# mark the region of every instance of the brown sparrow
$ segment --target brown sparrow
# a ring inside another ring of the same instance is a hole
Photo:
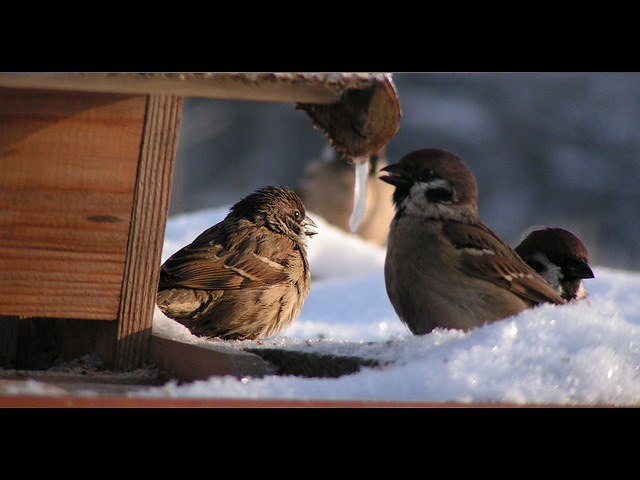
[[[563,304],[564,300],[495,233],[480,220],[477,208],[477,185],[474,177],[459,157],[446,151],[435,149],[422,149],[404,156],[399,162],[382,169],[387,175],[379,178],[395,187],[393,197],[396,213],[391,223],[384,271],[386,287],[391,302],[399,317],[414,334],[425,334],[437,327],[467,329],[514,315],[521,311],[543,302]]]
[[[158,308],[166,315],[185,325],[195,335],[228,339],[254,339],[275,335],[287,328],[299,313],[309,292],[311,279],[306,251],[307,237],[316,234],[315,223],[305,214],[305,208],[297,195],[290,188],[267,186],[244,198],[233,205],[225,219],[201,233],[194,241],[174,254],[162,264],[157,299]]]
[[[522,259],[542,276],[562,298],[568,301],[582,300],[587,297],[587,292],[583,284],[583,279],[594,278],[594,274],[589,265],[589,258],[586,248],[579,238],[568,231],[560,228],[545,228],[530,232],[515,249]]]
[[[351,161],[343,157],[329,145],[319,159],[309,164],[296,190],[309,212],[320,215],[328,222],[350,233],[349,221],[354,207],[354,191],[355,169]],[[393,187],[377,181],[378,170],[387,164],[383,151],[370,157],[368,164],[369,173],[366,188],[366,208],[362,219],[355,233],[366,240],[381,246],[386,244],[389,224],[394,214],[391,198]]]

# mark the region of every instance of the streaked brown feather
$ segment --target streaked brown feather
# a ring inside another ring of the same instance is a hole
[[[179,287],[210,290],[222,290],[259,287],[277,284],[287,280],[287,275],[283,268],[286,256],[282,254],[292,248],[293,241],[284,236],[271,236],[269,243],[260,241],[268,232],[266,227],[257,228],[253,235],[248,228],[238,230],[237,234],[224,239],[220,238],[223,231],[219,224],[206,231],[207,235],[203,235],[168,259],[162,267],[161,288],[174,288]],[[227,249],[224,245],[229,245],[231,249]],[[278,265],[277,260],[283,262]]]
[[[485,279],[497,285],[508,289],[515,294],[536,304],[546,302],[561,304],[565,303],[543,278],[530,267],[501,239],[486,225],[479,220],[474,224],[468,224],[452,221],[443,221],[443,233],[459,251],[461,256],[459,268],[469,275]]]
[[[259,338],[277,334],[288,326],[299,313],[310,288],[310,272],[305,250],[307,237],[315,234],[313,221],[306,216],[304,207],[295,193],[286,187],[273,187],[267,186],[235,203],[223,221],[206,230],[193,241],[170,257],[161,268],[157,299],[157,305],[164,314],[179,321],[196,335],[234,339]]]

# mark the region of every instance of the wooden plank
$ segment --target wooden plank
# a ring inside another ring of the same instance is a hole
[[[66,361],[90,353],[97,353],[109,368],[124,370],[136,368],[145,362],[148,352],[156,287],[169,202],[173,169],[177,147],[182,98],[171,96],[152,96],[144,99],[144,131],[141,130],[132,191],[129,201],[129,218],[117,269],[111,273],[117,282],[115,294],[117,322],[87,322],[85,318],[36,318],[19,320],[15,317],[0,317],[0,325],[12,339],[0,344],[0,360],[25,368],[46,368],[37,363],[43,355],[36,349],[41,347],[40,336],[52,337],[55,342],[45,347]],[[62,255],[74,258],[76,267],[83,267],[88,254],[107,263],[110,254],[108,242],[102,245],[103,253],[92,252],[88,249],[73,252],[73,243],[66,243]],[[76,272],[75,277],[85,282],[105,286],[105,272],[94,272],[80,275]],[[45,279],[41,278],[37,287],[40,292],[47,289],[52,282],[65,283],[67,276],[51,275]],[[64,291],[81,295],[81,286],[67,283]],[[16,330],[16,322],[24,327]],[[62,203],[59,208],[71,208]],[[96,244],[100,244],[101,238],[96,238]]]
[[[0,72],[0,86],[79,90],[83,91],[128,93],[165,94],[226,99],[262,101],[292,102],[308,114],[316,127],[321,129],[337,150],[358,163],[381,150],[398,131],[401,109],[396,90],[390,75],[380,72],[137,72]]]
[[[261,357],[252,353],[221,347],[198,345],[182,342],[153,334],[151,344],[150,362],[182,381],[204,380],[214,375],[232,375],[238,377],[250,376],[255,377],[262,377],[268,373],[268,365]]]
[[[168,216],[172,181],[177,150],[183,97],[151,95],[148,100],[144,133],[137,176],[132,218],[123,279],[114,367],[118,369],[135,368],[142,365],[148,356],[152,323],[166,222]]]
[[[118,316],[138,165],[147,101],[146,96],[6,89],[0,90],[0,159],[3,171],[0,177],[0,315],[115,320]]]
[[[346,85],[366,88],[370,79],[370,74],[330,74],[305,72],[301,73],[235,73],[213,72],[177,73],[132,73],[128,72],[120,73],[95,72],[83,73],[61,72],[2,72],[0,76],[0,86],[27,88],[65,89],[98,92],[113,92],[133,94],[173,95],[227,99],[261,101],[296,102],[327,104],[338,101]]]

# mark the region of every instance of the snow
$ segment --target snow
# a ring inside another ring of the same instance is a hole
[[[596,278],[585,281],[590,301],[566,306],[545,305],[504,320],[468,331],[438,330],[423,336],[413,336],[396,316],[386,294],[383,275],[384,250],[327,224],[323,219],[309,211],[309,215],[318,225],[318,234],[309,240],[309,254],[313,283],[302,312],[289,329],[278,337],[266,339],[261,342],[208,340],[192,336],[187,329],[156,311],[154,319],[154,332],[193,343],[220,342],[233,347],[272,347],[357,356],[378,360],[381,365],[337,378],[308,378],[292,376],[268,376],[257,378],[216,377],[181,385],[174,382],[135,393],[144,396],[267,399],[321,399],[441,402],[576,405],[636,405],[640,403],[640,273],[593,266]],[[226,215],[228,207],[191,213],[169,218],[162,260]]]

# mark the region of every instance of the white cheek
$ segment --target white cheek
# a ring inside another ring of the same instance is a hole
[[[404,209],[405,214],[409,215],[418,216],[431,219],[454,218],[460,216],[460,211],[454,207],[454,205],[447,202],[441,202],[433,203],[428,201],[426,193],[429,188],[435,189],[449,186],[448,182],[441,180],[437,180],[428,184],[424,183],[415,183],[411,188],[408,195],[403,201],[401,205]]]
[[[536,253],[532,258],[546,267],[540,274],[555,291],[559,293],[561,292],[561,288],[559,282],[561,278],[561,272],[559,267],[549,261],[545,254],[540,253]]]
[[[428,204],[425,193],[427,189],[426,185],[419,183],[415,183],[411,188],[408,196],[404,199],[405,206],[408,212],[412,214],[420,214],[426,210]]]
[[[451,202],[447,201],[428,202],[426,193],[428,189],[440,190],[444,188],[452,188],[448,181],[441,179],[437,179],[427,183],[422,182],[417,182],[410,188],[409,193],[399,204],[399,208],[404,215],[419,217],[425,220],[439,221],[444,219],[471,222],[478,220],[478,214],[475,202],[467,202],[463,204],[457,203],[458,199],[455,190],[453,192],[453,198]]]

